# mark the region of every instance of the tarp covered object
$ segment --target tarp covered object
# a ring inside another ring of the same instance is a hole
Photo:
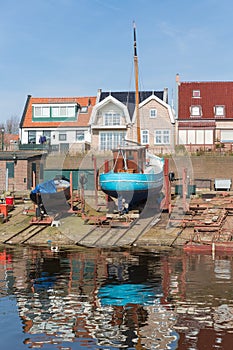
[[[38,193],[54,193],[56,192],[56,188],[54,180],[51,180],[47,181],[43,183],[37,185],[37,186],[30,192],[35,194]]]

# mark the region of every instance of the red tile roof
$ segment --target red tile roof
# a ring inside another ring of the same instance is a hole
[[[179,103],[178,112],[178,120],[187,119],[197,119],[194,117],[190,118],[190,106],[196,105],[200,105],[202,108],[202,115],[201,119],[215,119],[214,114],[214,106],[219,105],[225,105],[225,116],[223,119],[233,118],[233,82],[181,82],[178,88]],[[200,98],[193,97],[193,90],[200,90]]]
[[[18,134],[14,134],[4,133],[4,143],[6,144],[10,144],[10,143],[15,141],[16,143],[19,139],[19,135]]]
[[[91,96],[85,97],[72,97],[44,98],[34,97],[28,96],[25,106],[23,115],[21,120],[20,127],[26,128],[57,127],[61,126],[77,127],[81,127],[88,126],[89,121],[91,114],[92,109],[96,102],[96,97]],[[83,113],[79,112],[78,119],[77,121],[53,122],[39,122],[32,121],[32,104],[53,104],[55,103],[76,103],[82,106],[88,106],[88,113]]]

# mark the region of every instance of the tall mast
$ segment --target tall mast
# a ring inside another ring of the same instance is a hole
[[[138,59],[137,52],[136,33],[136,26],[135,22],[133,23],[134,27],[134,63],[135,81],[135,97],[136,111],[136,115],[137,133],[137,140],[138,144],[141,144],[141,134],[140,125],[139,106],[139,95],[138,70]]]

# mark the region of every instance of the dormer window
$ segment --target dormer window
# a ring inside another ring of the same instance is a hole
[[[200,98],[200,90],[193,90],[192,93],[192,97],[195,98]]]
[[[153,108],[155,109],[150,109],[150,118],[156,118],[157,116],[157,109]]]
[[[50,108],[48,106],[42,107],[44,106],[34,106],[34,116],[37,117],[47,117],[47,119],[50,115]]]
[[[190,113],[191,117],[201,117],[202,115],[202,110],[201,106],[197,105],[193,106],[191,106],[190,109]]]
[[[225,106],[223,105],[217,105],[214,107],[214,111],[215,117],[224,117],[225,115]]]
[[[74,104],[59,104],[53,103],[55,104],[34,104],[32,105],[33,111],[33,118],[37,119],[38,120],[43,118],[43,119],[47,118],[47,120],[53,118],[75,118],[76,116],[76,110],[77,106]]]

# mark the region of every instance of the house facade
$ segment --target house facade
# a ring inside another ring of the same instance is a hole
[[[139,104],[139,112],[141,135],[141,143],[149,146],[151,152],[158,154],[169,154],[174,152],[175,144],[175,122],[174,113],[172,109],[168,103],[156,96],[157,94],[153,93]],[[134,113],[133,120],[133,125],[134,135],[135,135],[137,123],[136,122],[136,113]]]
[[[177,145],[184,145],[189,151],[196,151],[201,149],[206,150],[213,150],[217,147],[222,147],[232,150],[233,138],[233,82],[180,82],[178,78],[178,107],[177,130]]]
[[[22,118],[20,124],[20,131],[21,149],[26,149],[30,148],[30,145],[48,145],[51,151],[58,152],[82,152],[90,148],[91,138],[90,128],[88,124],[92,111],[92,109],[96,102],[96,97],[91,96],[89,97],[41,98],[33,97],[29,95],[26,102]]]
[[[100,89],[97,99],[97,103],[93,108],[89,126],[90,124],[92,139],[92,149],[96,151],[107,151],[117,147],[123,143],[125,139],[137,141],[137,128],[135,106],[135,92],[102,92]],[[175,121],[173,112],[167,101],[167,90],[163,91],[140,91],[139,96],[139,107],[141,138],[141,143],[147,145],[156,153],[169,153],[174,150],[175,134]]]
[[[22,152],[18,150],[14,152],[0,152],[0,185],[1,191],[9,191],[13,193],[16,191],[25,191],[29,190],[42,180],[43,180],[43,166],[46,155],[42,152],[32,152],[28,151],[26,152]]]

